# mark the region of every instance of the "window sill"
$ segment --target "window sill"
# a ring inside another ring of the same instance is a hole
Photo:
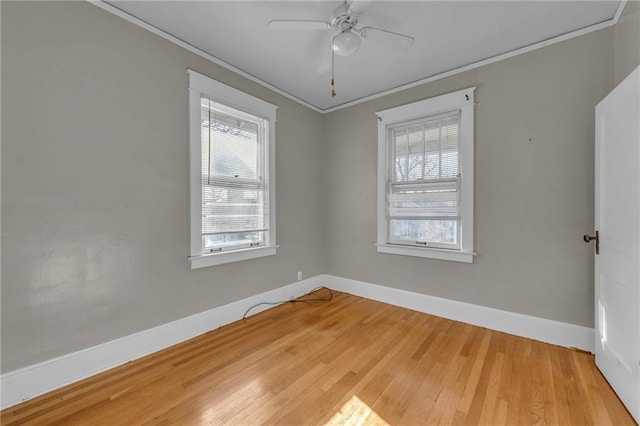
[[[189,257],[191,264],[191,270],[212,266],[235,262],[268,256],[275,255],[278,246],[267,246],[263,247],[260,247],[237,250]]]
[[[473,260],[476,253],[472,252],[465,252],[453,250],[431,248],[415,247],[404,246],[385,244],[376,244],[378,253],[382,253],[418,257],[452,261],[466,263],[473,263]]]

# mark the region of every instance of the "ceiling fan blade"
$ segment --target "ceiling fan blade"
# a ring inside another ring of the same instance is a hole
[[[353,0],[350,5],[348,11],[349,14],[353,16],[358,17],[364,13],[369,6],[372,0]]]
[[[362,38],[366,40],[371,41],[384,46],[399,50],[407,50],[412,47],[415,39],[409,36],[385,30],[373,27],[364,27],[359,31]]]
[[[271,30],[326,30],[332,28],[330,23],[325,21],[305,20],[273,20],[268,23],[268,28]]]

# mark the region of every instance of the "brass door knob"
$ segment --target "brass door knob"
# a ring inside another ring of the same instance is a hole
[[[596,236],[591,236],[587,234],[586,233],[583,237],[583,240],[587,243],[591,242],[593,240],[597,241],[596,242],[595,247],[596,245],[596,254],[599,254],[599,231],[596,230],[595,235]]]
[[[598,236],[591,236],[587,234],[586,233],[583,237],[584,241],[588,243],[589,242],[592,240],[597,239],[598,239]]]

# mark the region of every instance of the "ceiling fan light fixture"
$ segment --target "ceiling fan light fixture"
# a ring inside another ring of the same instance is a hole
[[[354,53],[360,48],[361,42],[360,37],[356,34],[350,31],[344,31],[334,38],[333,45],[333,49],[335,53],[341,56],[346,56],[350,55]]]

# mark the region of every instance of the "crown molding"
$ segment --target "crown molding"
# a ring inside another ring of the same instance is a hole
[[[214,63],[238,74],[314,111],[324,114],[336,111],[399,92],[470,70],[529,52],[615,25],[618,21],[628,0],[622,0],[619,5],[613,18],[608,20],[517,49],[479,61],[403,85],[325,109],[320,108],[262,80],[168,33],[101,0],[86,0],[91,4],[116,15],[172,42]]]

